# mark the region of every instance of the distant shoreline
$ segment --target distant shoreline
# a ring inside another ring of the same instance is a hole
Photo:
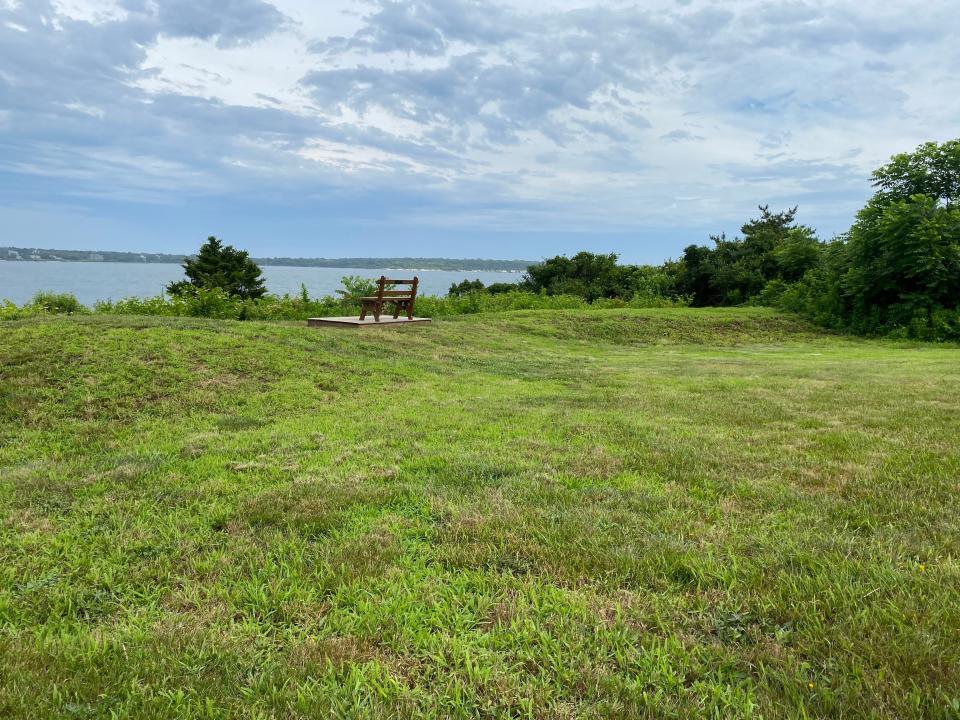
[[[305,258],[272,257],[268,258],[252,258],[258,265],[269,267],[302,267],[405,270],[416,271],[499,272],[519,273],[524,271],[536,261],[517,260],[433,258]],[[0,247],[0,260],[15,262],[57,262],[156,264],[182,264],[188,255],[107,251],[64,250],[12,247]]]

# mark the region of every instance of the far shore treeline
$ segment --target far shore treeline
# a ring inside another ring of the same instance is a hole
[[[656,266],[619,264],[617,255],[582,252],[571,257],[559,256],[528,266],[520,282],[485,285],[478,280],[455,283],[445,298],[425,297],[417,301],[417,315],[432,316],[523,309],[763,305],[794,312],[826,327],[854,333],[942,341],[960,341],[960,140],[920,145],[914,152],[898,154],[872,175],[875,192],[848,232],[828,240],[819,238],[814,229],[798,222],[798,207],[776,210],[761,205],[758,216],[743,224],[740,237],[713,236],[711,245],[690,245],[680,258]],[[266,295],[257,262],[212,236],[196,256],[183,260],[187,280],[171,285],[166,296],[98,303],[92,312],[199,316],[240,319],[292,319],[354,312],[360,296],[371,293],[374,280],[355,276],[345,277],[338,297],[309,298],[304,287],[298,297]],[[21,309],[10,303],[0,306],[0,318],[15,318],[34,313],[90,312],[70,296],[42,293]]]
[[[396,269],[458,271],[491,271],[522,272],[532,263],[528,260],[508,260],[472,258],[428,258],[406,257],[362,258],[318,258],[263,257],[251,259],[259,265],[275,267],[299,267],[373,269],[387,268]],[[34,262],[55,261],[78,262],[103,262],[145,264],[182,264],[189,256],[181,254],[149,253],[95,250],[69,250],[0,246],[0,260]]]

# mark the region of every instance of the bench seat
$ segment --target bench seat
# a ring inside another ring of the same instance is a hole
[[[368,311],[373,313],[375,321],[379,322],[383,307],[389,303],[393,303],[394,319],[398,318],[401,310],[405,311],[408,319],[413,319],[414,306],[419,281],[416,276],[411,280],[403,280],[391,279],[381,276],[378,281],[377,295],[361,297],[360,301],[361,307],[360,320],[364,320]],[[400,290],[392,289],[399,285],[410,285],[409,290]]]

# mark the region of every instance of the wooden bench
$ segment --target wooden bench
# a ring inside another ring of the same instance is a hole
[[[371,312],[378,323],[385,304],[393,303],[394,309],[393,319],[398,318],[402,308],[408,319],[412,320],[418,284],[418,276],[411,280],[391,279],[381,276],[378,281],[378,288],[376,296],[360,298],[361,304],[360,320],[364,320],[368,312]],[[411,286],[406,290],[398,290],[393,288],[404,285]]]

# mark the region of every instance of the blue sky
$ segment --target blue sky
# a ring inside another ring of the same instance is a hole
[[[716,232],[734,233],[759,205],[800,206],[800,219],[828,237],[845,229],[870,192],[869,172],[895,152],[960,135],[960,33],[956,1],[886,2],[792,0],[703,2],[692,0],[634,3],[563,0],[276,0],[0,0],[0,245],[185,252],[213,233],[258,255],[495,257],[531,259],[583,249],[618,252],[626,261],[657,262]]]

